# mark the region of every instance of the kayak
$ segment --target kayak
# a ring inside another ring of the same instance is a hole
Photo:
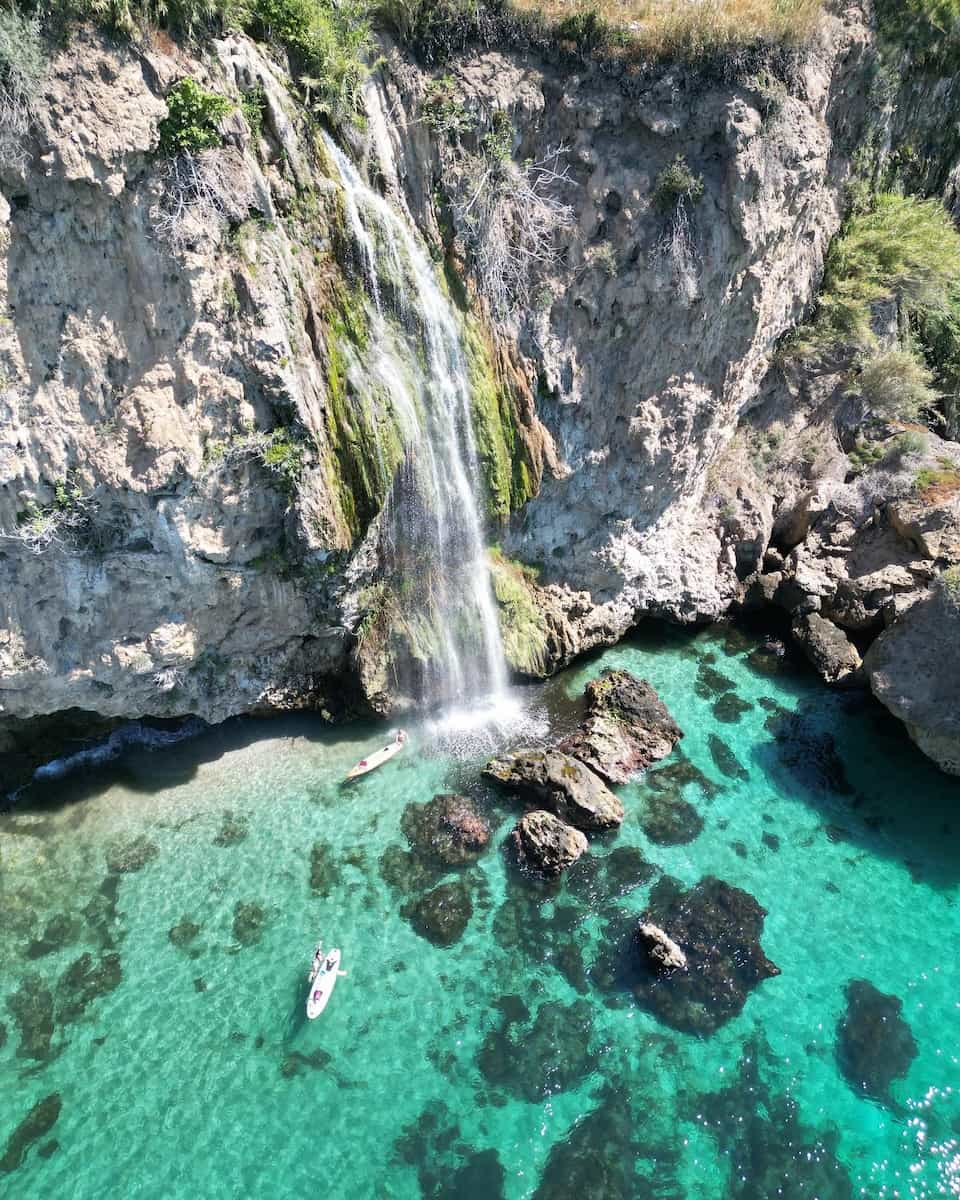
[[[335,948],[330,950],[318,965],[311,969],[310,987],[306,1007],[307,1018],[314,1019],[323,1012],[329,1000],[339,975],[347,973],[339,970],[341,951]]]
[[[380,750],[357,763],[348,773],[345,778],[348,781],[366,774],[379,767],[394,757],[404,748],[406,741],[405,735],[400,732],[395,740]]]

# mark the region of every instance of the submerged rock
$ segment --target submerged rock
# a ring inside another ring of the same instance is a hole
[[[733,692],[726,692],[715,701],[711,708],[714,717],[721,723],[737,723],[743,715],[751,709],[750,703],[742,700]]]
[[[656,844],[666,846],[686,844],[696,839],[704,828],[704,821],[694,806],[680,797],[666,792],[652,791],[645,799],[640,821],[644,832],[648,838]]]
[[[592,853],[582,858],[566,877],[566,887],[569,894],[577,898],[592,909],[596,909],[625,895],[648,882],[656,875],[658,868],[647,860],[642,851],[634,847],[619,846],[605,854]]]
[[[519,1013],[505,1012],[499,1025],[488,1033],[478,1052],[477,1059],[480,1071],[489,1082],[506,1090],[515,1096],[533,1103],[577,1085],[592,1069],[593,1057],[589,1049],[592,1021],[591,1006],[586,1000],[575,1000],[569,1006],[552,1000],[542,1003],[532,1024],[521,1031]]]
[[[641,1200],[633,1167],[638,1147],[634,1143],[634,1122],[626,1096],[610,1090],[598,1108],[577,1122],[550,1150],[541,1180],[533,1195],[533,1200]]]
[[[179,949],[187,949],[199,934],[201,929],[200,925],[194,922],[189,917],[183,916],[179,923],[169,930],[168,935],[170,942]]]
[[[233,931],[234,940],[242,946],[249,946],[257,944],[261,941],[266,918],[265,911],[261,905],[255,902],[248,902],[238,901],[234,908]]]
[[[408,895],[421,893],[433,886],[442,878],[445,869],[434,862],[427,862],[418,854],[396,845],[390,845],[384,851],[379,860],[379,870],[381,877],[391,890],[401,895]]]
[[[857,979],[849,982],[845,990],[847,1009],[837,1028],[837,1057],[841,1072],[856,1094],[865,1094],[886,1105],[893,1105],[890,1088],[893,1081],[906,1076],[918,1050],[912,1031],[902,1015],[902,1001],[896,996],[882,993],[867,980]]]
[[[656,971],[671,971],[685,968],[688,960],[682,949],[657,925],[647,922],[642,922],[637,929],[637,940],[647,959]]]
[[[421,898],[404,905],[401,910],[401,915],[408,920],[416,932],[435,945],[445,947],[452,945],[461,938],[472,915],[473,908],[469,888],[463,879],[439,885]]]
[[[502,1200],[505,1192],[506,1175],[497,1151],[493,1148],[470,1154],[466,1161],[435,1193],[436,1200]]]
[[[17,991],[7,998],[7,1007],[13,1016],[18,1030],[20,1041],[16,1052],[18,1057],[43,1061],[50,1056],[52,1039],[54,1031],[54,994],[40,975],[28,974],[23,977]]]
[[[698,669],[697,676],[694,686],[695,694],[703,699],[714,699],[735,691],[735,685],[729,677],[707,663],[702,663]]]
[[[624,815],[623,805],[596,774],[580,761],[558,750],[526,749],[490,761],[484,769],[486,776],[516,791],[526,798],[580,829],[591,830],[607,829],[621,825]]]
[[[30,1146],[45,1136],[59,1119],[62,1103],[60,1093],[54,1093],[37,1102],[9,1137],[4,1153],[0,1161],[0,1173],[9,1174],[20,1167]]]
[[[642,920],[669,932],[670,938],[686,957],[686,968],[665,976],[653,968],[639,978],[634,987],[636,997],[666,1023],[677,1029],[710,1035],[741,1011],[751,990],[764,980],[780,974],[779,969],[764,955],[760,941],[766,913],[752,895],[714,877],[705,877],[696,886],[685,891],[677,881],[665,877],[652,889],[650,905]]]
[[[401,828],[412,849],[424,858],[436,860],[443,865],[456,866],[474,862],[490,839],[490,828],[468,797],[454,794],[440,794],[424,804],[411,803],[407,806],[401,819]]]
[[[104,954],[98,961],[89,953],[85,953],[67,968],[61,977],[56,992],[57,1016],[65,1025],[82,1017],[88,1005],[98,998],[110,993],[118,987],[122,980],[121,956],[113,952]]]
[[[30,943],[27,948],[25,956],[29,959],[38,959],[74,943],[80,936],[81,924],[76,917],[68,913],[59,913],[49,920],[40,938]]]
[[[108,868],[112,873],[121,874],[138,872],[159,854],[158,847],[145,836],[141,835],[128,842],[115,842],[108,848],[106,858]]]
[[[242,815],[236,816],[228,809],[223,815],[221,827],[212,844],[219,847],[230,847],[243,841],[247,838],[249,831],[248,817]]]
[[[328,899],[332,891],[342,883],[342,873],[336,853],[328,843],[318,840],[312,845],[310,859],[310,888],[313,895]]]
[[[748,779],[748,773],[736,757],[732,750],[715,734],[710,734],[708,740],[708,747],[713,761],[722,774],[731,779],[742,781]]]
[[[587,685],[586,694],[588,708],[587,717],[576,732],[562,742],[559,749],[581,761],[610,783],[626,783],[634,773],[669,755],[683,733],[651,685],[623,670],[605,670],[600,677]]]
[[[589,845],[584,834],[548,812],[538,810],[526,814],[518,823],[510,837],[511,845],[521,866],[539,871],[546,875],[556,875],[575,862],[588,850]]]

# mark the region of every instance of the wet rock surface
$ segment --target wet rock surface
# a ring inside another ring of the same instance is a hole
[[[677,1029],[704,1034],[713,1033],[742,1010],[751,990],[765,980],[781,973],[765,955],[760,942],[766,912],[750,894],[714,877],[706,877],[687,891],[677,881],[666,876],[652,888],[650,903],[642,919],[665,930],[686,956],[686,967],[662,978],[656,970],[641,971],[634,987],[635,996],[661,1020]]]
[[[520,866],[551,876],[558,875],[588,851],[589,847],[585,834],[546,811],[532,811],[521,818],[510,837],[509,842]]]
[[[893,1082],[906,1076],[918,1050],[912,1031],[902,1015],[903,1002],[896,996],[882,993],[867,980],[857,979],[849,982],[845,990],[846,1010],[837,1027],[837,1059],[843,1076],[858,1095],[866,1095],[888,1106],[894,1106],[890,1090]]]
[[[469,886],[465,880],[460,879],[437,886],[418,899],[413,900],[402,906],[401,914],[419,935],[436,945],[442,947],[451,946],[461,938],[472,915],[473,907]]]
[[[489,825],[470,798],[455,794],[440,794],[424,804],[410,803],[401,817],[401,828],[413,851],[426,861],[433,860],[445,866],[458,866],[474,862],[491,839]]]
[[[500,1024],[487,1034],[477,1056],[478,1065],[487,1082],[533,1104],[574,1086],[588,1074],[593,1064],[589,1043],[592,1027],[591,1007],[585,1000],[576,1000],[567,1006],[554,1000],[542,1003],[532,1023],[528,1023],[528,1014],[523,1003],[502,1006]]]
[[[559,749],[579,759],[609,783],[618,784],[627,782],[633,774],[668,756],[683,735],[679,727],[651,685],[623,670],[605,670],[598,679],[591,681],[586,687],[587,715],[577,731],[560,743]]]
[[[583,830],[599,830],[617,827],[625,817],[622,803],[595,773],[578,760],[557,750],[532,749],[519,751],[489,762],[484,769],[484,775],[517,792],[525,799],[552,812],[563,820]]]
[[[10,1174],[21,1166],[31,1145],[45,1137],[58,1121],[62,1107],[60,1093],[53,1093],[37,1102],[8,1138],[3,1156],[0,1159],[0,1174]]]

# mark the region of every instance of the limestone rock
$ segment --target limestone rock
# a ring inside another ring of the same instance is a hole
[[[588,714],[580,728],[560,745],[560,749],[578,759],[610,783],[619,784],[627,782],[634,773],[669,755],[683,734],[652,686],[622,670],[605,670],[601,676],[587,685]]]
[[[848,685],[860,682],[862,661],[859,652],[844,632],[837,625],[816,613],[809,613],[794,620],[792,627],[793,636],[800,645],[808,659],[827,683]]]
[[[644,922],[639,925],[637,932],[637,941],[656,970],[668,971],[682,969],[687,965],[686,956],[681,948],[669,936],[666,932],[653,923]]]
[[[588,849],[588,841],[583,833],[546,811],[534,811],[524,815],[515,827],[510,839],[519,863],[547,875],[557,875],[580,858]]]
[[[864,665],[874,695],[902,722],[915,743],[947,773],[960,775],[960,611],[945,589],[938,588],[914,605],[877,638],[866,655]]]
[[[599,830],[620,826],[624,816],[623,805],[596,774],[578,760],[555,749],[524,749],[490,761],[484,769],[484,774],[518,793],[530,802],[548,809],[557,816],[580,829]]]

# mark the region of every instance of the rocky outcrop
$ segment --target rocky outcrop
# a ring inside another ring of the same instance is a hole
[[[601,830],[620,826],[624,816],[623,805],[598,776],[576,759],[554,749],[524,749],[488,762],[483,771],[485,776],[519,793],[522,798],[553,813],[576,828],[586,830]]]
[[[648,922],[642,922],[637,929],[637,941],[647,959],[657,971],[669,971],[683,969],[687,964],[686,954],[667,933],[656,925]]]
[[[619,784],[627,782],[634,773],[669,755],[683,733],[651,685],[622,670],[606,670],[586,687],[587,715],[577,731],[560,744],[560,749],[578,759],[610,783]]]
[[[667,876],[653,887],[649,909],[643,915],[643,924],[670,931],[670,938],[686,957],[685,969],[664,974],[661,958],[654,959],[647,972],[634,987],[635,995],[661,1020],[677,1029],[709,1035],[738,1014],[745,1004],[750,991],[766,979],[779,975],[781,971],[765,956],[760,942],[766,913],[752,895],[714,877],[706,877],[687,891],[675,880]]]
[[[557,875],[578,860],[589,848],[587,840],[583,833],[546,811],[533,811],[523,816],[510,836],[510,843],[519,864],[549,876]]]
[[[864,665],[874,695],[901,721],[916,744],[946,772],[960,776],[960,610],[947,589],[941,585],[912,607],[876,639],[867,654]]]

